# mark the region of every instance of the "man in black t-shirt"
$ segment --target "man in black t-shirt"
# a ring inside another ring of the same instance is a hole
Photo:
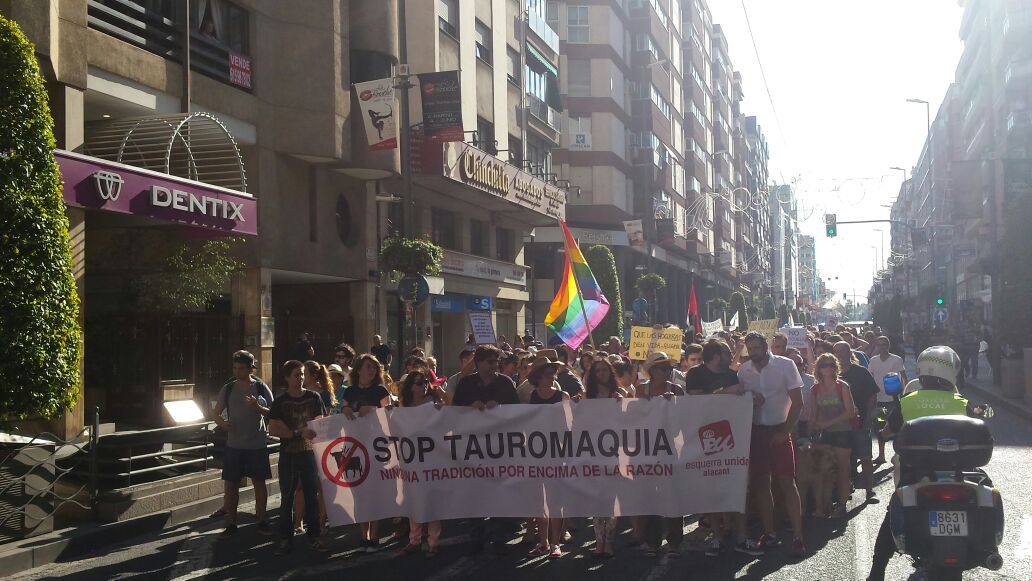
[[[380,335],[374,335],[373,340],[373,344],[369,352],[376,357],[384,367],[389,367],[392,360],[392,351],[390,346],[382,343],[382,339]]]
[[[710,339],[702,346],[702,364],[690,368],[685,374],[685,390],[688,395],[707,395],[738,384],[738,374],[730,370],[731,354],[730,349],[724,341],[716,339]]]
[[[292,549],[294,496],[300,482],[305,501],[305,522],[312,546],[317,550],[324,551],[329,549],[320,537],[320,527],[318,495],[319,485],[315,455],[312,446],[312,441],[316,435],[315,431],[308,427],[308,422],[327,414],[321,398],[316,392],[303,389],[305,368],[301,361],[291,360],[283,365],[283,375],[288,385],[288,390],[273,401],[269,414],[269,434],[280,438],[281,444],[279,455],[278,475],[282,501],[279,525],[283,537],[276,551],[280,555],[288,553]]]
[[[497,372],[501,353],[499,349],[492,345],[481,345],[476,347],[473,356],[473,363],[477,371],[460,379],[456,387],[451,405],[472,407],[482,411],[491,409],[500,404],[518,404],[519,400],[514,383],[510,378]],[[489,542],[496,552],[502,552],[506,544],[508,531],[512,519],[490,518],[488,519],[472,519],[470,526],[471,553],[480,553]]]
[[[476,348],[473,357],[473,362],[476,369],[476,373],[463,377],[456,386],[452,405],[474,407],[481,410],[492,408],[499,404],[510,404],[519,403],[514,383],[511,378],[497,372],[501,353],[499,349],[492,345],[481,345]]]

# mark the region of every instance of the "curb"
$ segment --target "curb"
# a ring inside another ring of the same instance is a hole
[[[974,393],[988,401],[993,406],[1005,409],[1019,416],[1028,421],[1032,421],[1032,409],[1022,400],[1016,400],[1008,398],[997,392],[986,388],[980,385],[968,381],[964,386],[963,391]]]
[[[176,527],[205,518],[222,505],[223,497],[219,495],[182,505],[163,511],[118,522],[101,524],[91,523],[66,528],[42,535],[24,539],[0,546],[0,578],[8,577],[45,565],[73,559],[103,547],[123,542],[138,536]],[[241,489],[240,506],[253,501],[253,490]],[[278,506],[279,494],[269,494],[269,509]]]

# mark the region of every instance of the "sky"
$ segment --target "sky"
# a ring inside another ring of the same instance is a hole
[[[867,0],[859,3],[836,0],[708,0],[714,23],[723,27],[733,67],[743,75],[743,114],[757,116],[771,150],[770,178],[779,183],[793,182],[799,198],[800,233],[816,236],[818,270],[830,288],[838,293],[856,293],[864,303],[877,265],[889,251],[889,224],[840,225],[836,239],[825,237],[824,213],[836,213],[839,221],[889,219],[889,205],[897,195],[904,174],[891,166],[912,170],[926,138],[926,106],[905,102],[909,97],[930,101],[932,119],[953,79],[963,45],[958,36],[962,10],[957,0]],[[745,18],[746,12],[770,93],[769,99]]]

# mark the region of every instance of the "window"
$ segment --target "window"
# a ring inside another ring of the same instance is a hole
[[[439,29],[458,39],[458,30],[457,28],[459,15],[458,11],[457,0],[438,0],[438,13]]]
[[[567,63],[568,77],[568,91],[570,96],[590,96],[591,92],[591,60],[568,59]]]
[[[542,101],[546,100],[547,81],[545,72],[528,66],[524,68],[526,81],[525,89],[527,94],[535,97]]]
[[[585,43],[590,42],[589,17],[589,6],[568,6],[567,11],[568,42],[573,43]]]
[[[481,256],[486,256],[489,252],[488,225],[484,220],[470,219],[470,253]]]
[[[547,0],[545,16],[546,21],[554,30],[558,30],[559,10],[558,2],[555,0]]]
[[[511,262],[515,260],[515,233],[512,229],[504,228],[496,228],[496,258],[504,261]]]
[[[476,57],[491,65],[492,62],[491,54],[492,40],[492,33],[490,28],[478,19],[475,22],[475,43]]]
[[[245,54],[249,53],[248,38],[248,12],[229,2],[222,0],[201,0],[194,5],[196,12],[191,16],[197,27],[196,33],[204,39],[213,41],[235,52]]]
[[[493,123],[481,117],[477,117],[477,133],[474,145],[487,152],[493,155],[497,153],[497,144],[495,140],[494,127]]]
[[[517,166],[522,167],[523,156],[521,139],[509,134],[508,139],[508,155],[509,163]]]
[[[532,139],[527,141],[527,159],[530,165],[529,172],[540,176],[551,172],[551,155],[549,147],[542,142],[537,140]]]
[[[438,208],[431,208],[431,236],[434,242],[446,249],[458,250],[457,222],[456,213]]]
[[[520,80],[520,53],[510,47],[507,50],[507,56],[508,66],[507,71],[508,81],[515,84],[519,84]]]
[[[586,116],[580,117],[570,116],[568,125],[569,133],[569,148],[579,150],[591,149],[591,116]]]

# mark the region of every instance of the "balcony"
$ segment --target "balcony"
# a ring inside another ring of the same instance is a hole
[[[103,2],[99,0],[88,0],[87,5],[87,26],[172,61],[181,62],[183,49],[180,20],[182,16],[178,8],[171,4],[162,9],[156,9],[126,0]],[[249,17],[247,12],[235,7],[231,18],[224,17],[220,28],[206,34],[196,29],[191,30],[190,39],[191,70],[247,91],[252,89],[252,61],[246,50],[246,36],[236,33],[247,28]]]
[[[557,142],[561,129],[561,114],[538,97],[527,93],[527,105],[530,115],[531,121],[535,120],[539,122],[537,129]]]
[[[552,51],[554,55],[559,55],[559,38],[556,32],[545,20],[545,19],[532,9],[529,13],[529,28],[542,42],[542,43]]]

